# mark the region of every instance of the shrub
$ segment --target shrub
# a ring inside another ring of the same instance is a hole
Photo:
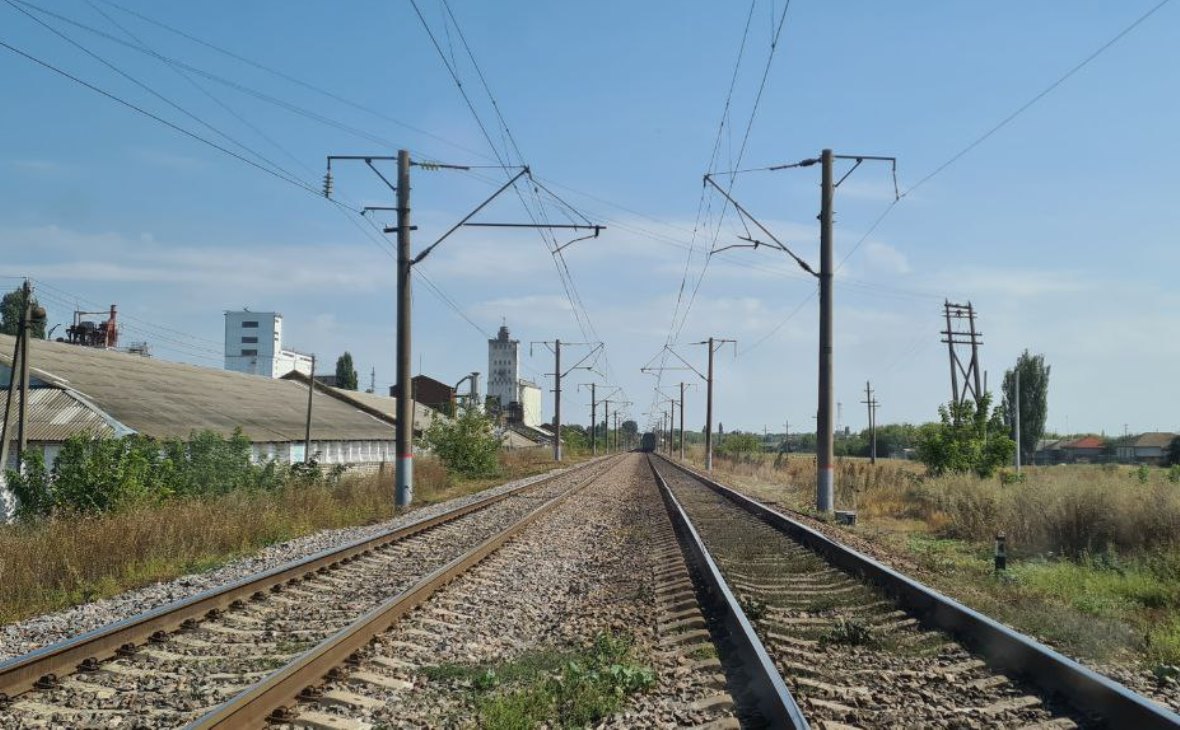
[[[919,429],[917,455],[933,475],[960,472],[974,472],[982,477],[990,476],[996,469],[1012,460],[1016,446],[1009,436],[998,410],[989,417],[990,394],[985,394],[978,407],[970,400],[939,407],[940,423],[924,425]]]
[[[17,516],[24,520],[45,517],[56,511],[96,514],[114,511],[136,505],[177,497],[216,495],[246,488],[274,488],[284,483],[287,471],[276,463],[252,464],[250,458],[250,441],[238,430],[228,439],[212,431],[194,432],[188,441],[173,439],[161,441],[135,434],[119,438],[74,436],[64,443],[51,471],[47,470],[42,456],[35,451],[25,454],[23,474],[7,471],[7,482],[17,499]]]
[[[464,408],[457,417],[451,419],[435,418],[423,436],[423,444],[435,454],[451,472],[468,477],[491,476],[498,472],[498,453],[500,445],[494,434],[491,421],[478,410]]]
[[[756,435],[746,433],[734,432],[727,435],[717,449],[718,454],[736,459],[749,458],[761,452],[761,440]]]

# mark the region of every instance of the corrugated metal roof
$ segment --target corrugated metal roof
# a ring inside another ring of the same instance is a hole
[[[32,342],[30,364],[35,376],[78,392],[111,418],[140,433],[159,438],[187,438],[192,431],[209,430],[228,436],[238,426],[254,441],[303,441],[308,390],[300,383],[269,378],[60,343],[36,340]],[[390,440],[394,437],[389,424],[336,398],[317,392],[313,400],[312,440]],[[10,366],[14,337],[0,334],[0,362]]]
[[[79,401],[66,391],[55,388],[37,388],[30,389],[26,425],[27,440],[34,442],[61,442],[76,434],[111,435],[116,431],[102,414],[93,410],[87,405]],[[10,425],[15,438],[15,427],[20,398],[19,394],[14,394]]]
[[[391,424],[395,424],[397,419],[396,412],[397,398],[358,391],[338,388],[317,382],[316,387],[320,392],[363,409],[369,410],[371,414],[384,420]],[[428,427],[434,418],[439,417],[438,411],[416,402],[414,420],[415,430],[420,431]],[[281,378],[300,383],[302,387],[306,387],[308,376],[297,371],[292,371]]]
[[[1160,432],[1148,432],[1140,435],[1134,442],[1134,446],[1138,448],[1160,448],[1164,449],[1168,448],[1172,441],[1177,435],[1172,433]]]

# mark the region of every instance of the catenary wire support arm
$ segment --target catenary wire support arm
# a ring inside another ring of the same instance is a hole
[[[528,173],[528,166],[524,167],[514,176],[447,231],[434,242],[412,259],[411,265],[416,265],[424,259],[439,245],[488,205],[505,191],[511,187],[522,177]]]
[[[703,178],[706,182],[714,187],[743,217],[751,222],[769,238],[774,243],[767,243],[748,237],[738,237],[750,243],[752,248],[763,246],[779,249],[790,256],[802,269],[813,276],[819,276],[807,262],[794,253],[784,244],[767,228],[733,198],[725,189],[720,186],[708,174]],[[741,244],[735,244],[711,251],[710,256],[721,251],[731,248],[748,247]]]

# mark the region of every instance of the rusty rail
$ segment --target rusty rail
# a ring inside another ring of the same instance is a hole
[[[481,561],[571,496],[610,470],[594,474],[535,509],[501,532],[421,579],[405,591],[389,599],[359,619],[259,682],[211,711],[188,726],[189,730],[222,730],[260,726],[268,720],[289,721],[293,718],[287,708],[288,704],[296,701],[305,689],[321,683],[326,676],[409,612],[426,601],[441,588]]]
[[[661,456],[662,462],[689,475],[707,487],[818,554],[837,568],[880,587],[896,599],[898,605],[925,624],[946,631],[972,649],[994,670],[1022,677],[1049,694],[1058,694],[1078,709],[1100,716],[1110,727],[1173,730],[1180,727],[1180,716],[1102,675],[1036,641],[1001,624],[851,548],[686,466]]]
[[[275,586],[294,583],[353,561],[386,545],[400,541],[466,515],[486,508],[509,497],[603,462],[599,459],[476,501],[405,526],[318,553],[157,608],[43,648],[0,664],[0,704],[34,688],[48,688],[56,685],[58,678],[116,655],[134,652],[139,644],[163,638],[170,632],[187,627]]]

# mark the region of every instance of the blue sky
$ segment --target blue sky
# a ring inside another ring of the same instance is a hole
[[[1045,355],[1052,368],[1049,427],[1059,431],[1176,430],[1177,380],[1176,193],[1180,9],[1169,4],[993,136],[905,197],[847,259],[837,281],[837,387],[847,426],[863,427],[863,381],[872,380],[882,403],[880,421],[928,421],[948,395],[946,351],[938,341],[942,298],[973,301],[980,313],[983,364],[994,384],[1023,348]],[[698,204],[751,5],[708,2],[486,3],[452,0],[450,5],[524,157],[543,182],[607,231],[564,252],[592,330],[583,334],[552,259],[537,233],[463,230],[431,255],[423,269],[476,327],[419,283],[415,293],[416,355],[426,372],[447,381],[486,367],[485,335],[505,320],[522,341],[604,339],[611,382],[624,387],[637,418],[651,407],[653,378],[638,371],[666,343],[685,266],[691,291],[710,244],[725,245],[743,230],[731,214],[716,228],[719,199],[706,196],[707,219],[698,219]],[[242,307],[283,312],[288,345],[331,359],[347,348],[365,375],[375,366],[379,389],[393,381],[393,258],[335,206],[144,117],[1,48],[0,276],[34,276],[54,321],[67,321],[72,306],[119,303],[130,339],[149,339],[158,356],[219,366],[223,310]],[[408,2],[332,4],[302,2],[122,3],[133,10],[377,112],[371,113],[230,58],[99,0],[17,4],[206,123],[318,188],[326,154],[392,154],[403,145],[425,160],[488,165],[495,157]],[[792,2],[741,164],[754,168],[814,156],[824,146],[845,154],[897,155],[900,187],[907,190],[1157,4],[1150,2],[958,3],[796,2]],[[713,335],[740,341],[718,355],[717,414],[727,429],[813,428],[816,332],[814,284],[780,253],[743,249],[714,256],[678,335],[679,351],[703,364],[703,351],[685,344]],[[228,148],[234,145],[5,4],[1,4],[0,39]],[[806,259],[817,261],[818,169],[738,175],[733,194]],[[495,169],[471,174],[415,169],[413,204],[419,250],[491,192],[504,175]],[[735,164],[782,2],[756,1],[715,170]],[[893,200],[888,168],[865,164],[839,189],[835,251],[842,260]],[[498,146],[503,145],[493,109],[439,0],[418,2]],[[337,168],[336,192],[350,204],[389,204],[389,193],[373,175],[358,165]],[[488,208],[484,220],[527,221],[520,200],[508,195]],[[139,44],[224,81],[171,67],[134,48]],[[258,92],[332,121],[331,127],[255,97]],[[688,424],[703,423],[702,393],[690,391]],[[525,375],[539,379],[552,363],[538,350]],[[567,399],[566,420],[586,421],[581,396]],[[35,11],[36,6],[104,34]],[[577,371],[567,389],[594,376]]]

